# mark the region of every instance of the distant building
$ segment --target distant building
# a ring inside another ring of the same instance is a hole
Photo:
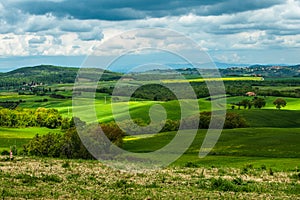
[[[256,93],[252,92],[247,92],[246,95],[249,96],[256,96]]]
[[[122,81],[133,81],[134,79],[133,78],[129,78],[125,77],[126,78],[122,78]]]

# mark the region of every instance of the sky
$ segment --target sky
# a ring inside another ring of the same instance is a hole
[[[167,45],[169,49],[185,49],[186,47],[178,45],[175,40],[170,39],[175,31],[196,42],[211,58],[213,62],[252,64],[295,64],[300,63],[300,0],[183,0],[175,0],[171,1],[163,0],[91,0],[87,1],[77,0],[0,0],[0,71],[8,71],[19,67],[43,64],[49,64],[67,66],[81,66],[87,56],[93,54],[95,46],[101,46],[101,56],[105,59],[119,55],[121,48],[129,50],[141,48],[146,44],[152,47],[161,47]],[[152,32],[150,28],[166,29],[163,36]],[[135,35],[122,36],[123,32],[135,30]],[[114,39],[119,35],[123,40]],[[165,62],[172,62],[172,59]],[[106,43],[106,47],[101,45]],[[133,41],[134,45],[129,41]]]

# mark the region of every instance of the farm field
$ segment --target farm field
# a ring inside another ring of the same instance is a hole
[[[176,83],[197,82],[214,81],[262,81],[265,79],[261,77],[223,77],[221,78],[200,78],[196,79],[178,80],[174,79],[170,80],[161,80],[161,82],[166,83]]]

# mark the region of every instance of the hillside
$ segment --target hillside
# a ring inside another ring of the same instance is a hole
[[[283,78],[300,77],[300,64],[296,65],[251,65],[247,66],[243,65],[224,65],[226,64],[217,66],[222,77],[229,76],[260,76],[270,78]],[[171,65],[174,69],[158,69],[147,71],[142,72],[139,74],[144,74],[147,76],[152,75],[154,78],[153,74],[159,74],[162,76],[176,77],[177,72],[184,75],[187,78],[192,78],[199,77],[199,70],[202,75],[205,74],[212,76],[215,70],[212,70],[211,67],[201,66],[194,68],[190,65],[177,65],[174,67]],[[176,72],[173,72],[175,68]]]
[[[253,76],[274,77],[299,77],[300,75],[300,66],[299,64],[297,65],[252,65],[248,67],[233,67],[221,70],[222,75],[234,76],[247,75]]]
[[[4,73],[0,73],[0,88],[12,88],[21,86],[26,84],[29,85],[44,84],[67,83],[73,83],[77,75],[79,68],[69,67],[64,67],[48,65],[39,65],[41,66],[27,67],[21,68],[8,72]],[[103,80],[112,80],[120,78],[120,74],[108,71],[104,71],[104,75],[100,78]],[[103,69],[90,68],[86,73],[86,77],[94,77],[96,74],[103,73]]]

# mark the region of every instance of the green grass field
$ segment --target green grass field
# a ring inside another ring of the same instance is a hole
[[[197,165],[206,167],[213,166],[224,166],[241,167],[247,163],[255,164],[255,166],[266,165],[277,169],[278,170],[290,169],[290,170],[300,166],[300,128],[244,128],[242,129],[231,129],[223,130],[221,135],[216,145],[211,152],[210,155],[204,158],[199,158],[198,154],[206,132],[206,130],[199,130],[197,135],[193,143],[183,156],[176,161],[173,165],[178,166],[183,166],[188,162],[192,162]],[[131,136],[125,137],[124,149],[133,152],[150,152],[161,148],[170,142],[176,133],[177,132],[170,132],[153,135]],[[281,162],[277,162],[281,159],[285,163],[291,163],[287,166]]]
[[[298,110],[267,110],[261,109],[263,110],[256,109],[250,110],[246,110],[240,109],[242,110],[227,111],[230,112],[235,112],[243,116],[251,127],[267,127],[288,128],[295,128],[300,127],[300,117],[299,119],[300,111]]]
[[[23,145],[29,142],[31,138],[33,138],[36,134],[43,135],[44,135],[50,132],[53,133],[58,133],[62,132],[58,129],[52,129],[36,127],[26,128],[6,128],[0,127],[0,152],[4,150],[9,150],[11,146],[16,145],[17,149],[22,149]]]

